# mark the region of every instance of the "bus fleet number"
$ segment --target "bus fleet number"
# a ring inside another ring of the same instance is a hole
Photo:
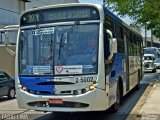
[[[80,83],[93,82],[93,77],[79,77],[81,78],[76,78],[76,83]]]

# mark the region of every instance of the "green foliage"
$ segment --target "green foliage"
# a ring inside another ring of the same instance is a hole
[[[134,25],[139,26],[146,26],[147,29],[152,31],[155,36],[160,38],[160,0],[105,0],[106,2],[106,7],[113,11],[119,12],[118,13],[118,15],[122,16],[120,17],[125,17],[127,15],[134,21]]]

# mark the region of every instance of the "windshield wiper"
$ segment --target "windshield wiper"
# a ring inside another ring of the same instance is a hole
[[[58,57],[59,55],[58,60],[60,63],[61,50],[63,46],[64,48],[65,39],[68,39],[75,28],[76,26],[80,24],[80,22],[78,21],[76,21],[69,30],[66,34],[67,35],[66,37],[64,33],[62,33],[60,42],[59,46]]]
[[[77,25],[79,25],[81,23],[78,21],[77,20],[69,30],[67,33],[67,38],[69,38],[71,34]]]

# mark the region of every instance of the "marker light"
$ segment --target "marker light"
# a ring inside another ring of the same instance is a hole
[[[24,86],[23,86],[20,88],[24,91],[26,91],[26,87]]]
[[[97,83],[95,79],[93,82],[93,84],[96,84]]]
[[[90,85],[89,88],[90,91],[94,90],[95,86],[94,88],[94,85]]]

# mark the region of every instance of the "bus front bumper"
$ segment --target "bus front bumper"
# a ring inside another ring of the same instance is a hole
[[[47,96],[37,95],[31,94],[27,92],[20,89],[17,90],[17,99],[19,108],[26,109],[28,109],[40,111],[49,111],[66,112],[72,112],[89,111],[102,111],[107,109],[107,105],[108,101],[106,94],[106,91],[101,89],[96,88],[92,91],[90,91],[84,94],[76,95],[61,95]],[[60,100],[59,99],[63,101],[63,104],[51,104],[49,103],[49,99],[58,100]]]

